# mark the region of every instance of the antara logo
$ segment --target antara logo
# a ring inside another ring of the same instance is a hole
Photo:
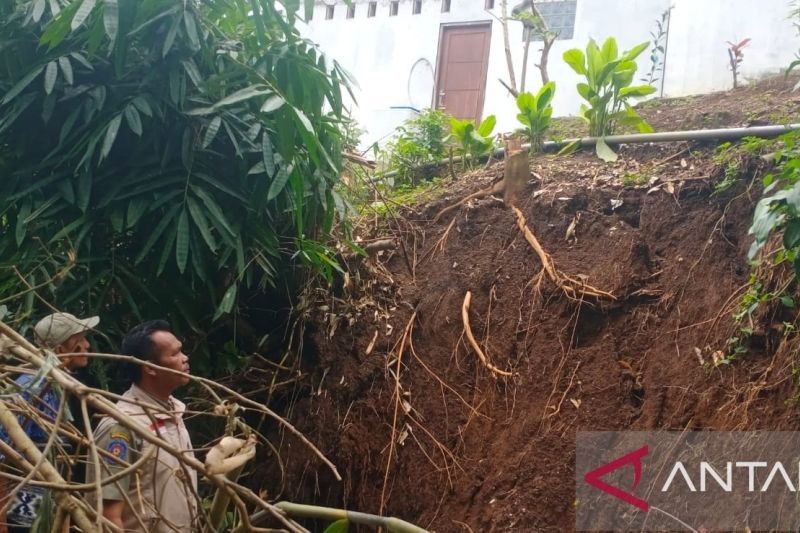
[[[649,447],[646,445],[638,449],[585,474],[584,479],[587,483],[627,503],[647,512],[650,508],[648,502],[633,495],[631,492],[636,489],[641,479],[643,467],[642,460],[649,452]],[[630,492],[625,491],[601,480],[602,477],[629,464],[633,467],[633,482]]]

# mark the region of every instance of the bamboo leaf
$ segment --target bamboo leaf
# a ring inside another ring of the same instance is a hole
[[[100,156],[101,161],[105,159],[109,154],[113,146],[117,136],[123,115],[118,114],[110,121],[107,128]]]
[[[177,228],[176,249],[176,260],[180,273],[184,274],[187,263],[189,251],[189,227],[187,210],[184,208],[180,215]]]
[[[150,203],[147,199],[139,197],[131,200],[128,205],[127,214],[127,227],[130,228],[134,227],[141,217],[147,210],[150,206]]]
[[[137,108],[141,113],[151,118],[153,115],[152,109],[146,99],[138,95],[132,102]]]
[[[17,221],[15,229],[15,239],[17,246],[20,246],[24,240],[27,230],[27,224],[25,221],[28,217],[32,209],[32,205],[30,201],[26,201],[21,207],[17,217]]]
[[[212,217],[212,222],[216,222],[217,227],[223,229],[232,237],[236,235],[220,207],[210,194],[201,188],[192,185],[191,188],[197,197],[201,200]]]
[[[190,59],[182,62],[184,69],[194,85],[202,92],[204,91],[203,84],[203,79],[197,66],[194,60]]]
[[[222,120],[220,116],[215,116],[211,121],[205,133],[202,144],[202,148],[205,149],[212,143],[218,132],[221,125]]]
[[[89,16],[93,10],[96,4],[96,0],[83,0],[80,6],[74,16],[71,23],[71,30],[74,31],[81,26],[84,22]]]
[[[64,76],[65,80],[69,85],[73,85],[74,81],[74,76],[72,66],[70,61],[67,56],[63,56],[58,59],[58,63]]]
[[[92,184],[92,177],[90,173],[85,171],[80,174],[78,182],[77,201],[77,205],[80,210],[85,213],[88,207],[91,194]]]
[[[47,64],[45,72],[44,83],[45,94],[51,94],[54,88],[57,79],[58,67],[56,61],[52,61]]]
[[[271,141],[267,131],[265,130],[262,136],[262,158],[264,166],[264,170],[270,178],[275,175],[275,160]]]
[[[12,87],[5,95],[0,105],[4,105],[8,103],[12,100],[19,94],[41,73],[45,66],[40,66],[31,71]]]
[[[46,5],[45,0],[36,0],[33,6],[32,16],[32,20],[38,23],[43,15]]]
[[[124,113],[125,115],[126,121],[131,130],[138,136],[141,136],[143,131],[141,119],[139,113],[137,109],[133,104],[129,104],[125,109]]]
[[[265,113],[269,113],[274,111],[280,108],[286,103],[284,98],[280,95],[274,94],[267,98],[261,108],[261,112]]]
[[[238,287],[237,283],[233,283],[226,291],[217,308],[214,315],[213,320],[216,320],[224,314],[230,313],[236,300],[237,291]]]
[[[197,25],[195,18],[193,13],[186,9],[183,14],[184,23],[186,30],[187,34],[194,49],[200,49],[200,41],[198,36]]]
[[[292,171],[292,164],[284,164],[280,168],[271,184],[268,192],[267,201],[271,201],[280,194],[285,187],[286,184]]]
[[[166,57],[173,45],[179,28],[181,17],[176,15],[173,19],[172,23],[164,41],[162,52],[162,57]]]
[[[104,0],[103,9],[103,19],[105,31],[110,41],[112,48],[116,40],[119,27],[119,13],[118,0]]]
[[[61,11],[61,9],[59,5],[58,0],[48,0],[48,2],[53,18],[57,17]]]
[[[167,226],[174,223],[174,219],[177,213],[180,208],[180,204],[173,205],[166,213],[150,235],[137,256],[134,263],[138,265],[149,253],[155,244],[164,232]]]
[[[189,211],[191,216],[203,239],[208,247],[212,252],[216,252],[217,248],[217,244],[212,234],[208,221],[199,205],[194,198],[189,197],[187,201]]]

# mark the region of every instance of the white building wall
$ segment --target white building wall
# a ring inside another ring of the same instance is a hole
[[[353,115],[367,131],[362,139],[364,145],[384,141],[402,121],[414,115],[409,107],[421,109],[432,104],[439,39],[441,25],[481,21],[492,21],[491,47],[489,58],[484,115],[495,114],[498,120],[497,131],[511,131],[517,127],[515,102],[497,79],[508,80],[501,26],[495,17],[500,17],[500,0],[496,0],[491,14],[484,9],[484,0],[452,0],[450,13],[441,13],[441,0],[423,0],[421,15],[412,15],[412,0],[400,0],[398,16],[389,17],[389,0],[379,0],[375,18],[367,18],[367,1],[357,0],[354,19],[346,19],[347,8],[342,0],[322,0],[335,5],[334,20],[325,20],[326,5],[318,4],[313,19],[307,25],[301,24],[302,33],[354,75],[359,85],[355,90],[358,105],[353,107]],[[800,46],[800,40],[789,20],[787,0],[578,0],[574,36],[571,40],[558,40],[551,50],[549,72],[557,87],[554,110],[556,116],[576,115],[583,101],[574,89],[580,78],[561,60],[565,50],[575,47],[584,48],[590,38],[601,41],[610,36],[616,37],[622,50],[650,39],[649,33],[655,29],[655,21],[668,6],[673,5],[664,91],[666,96],[678,96],[729,89],[731,85],[725,41],[751,38],[753,42],[744,50],[743,79],[754,78],[786,68]],[[512,21],[509,26],[517,83],[520,79],[522,56],[522,24]],[[541,43],[531,43],[526,89],[535,91],[541,84],[537,64]],[[640,58],[639,79],[649,68],[648,50]],[[509,8],[517,2],[509,0]]]

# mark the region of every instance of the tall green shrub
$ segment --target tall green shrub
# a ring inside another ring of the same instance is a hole
[[[421,168],[439,161],[445,157],[446,153],[445,139],[448,134],[448,118],[443,112],[435,109],[426,109],[417,116],[406,121],[403,125],[399,127],[392,141],[386,146],[385,151],[388,157],[388,169],[398,172],[396,182],[414,184],[419,176]]]
[[[74,253],[77,263],[68,276],[54,280],[48,294],[54,303],[71,311],[104,315],[104,331],[118,339],[112,325],[124,328],[135,320],[156,316],[170,317],[183,332],[206,336],[257,292],[283,281],[298,266],[329,275],[336,265],[324,242],[341,200],[332,188],[339,178],[343,91],[349,76],[299,35],[294,27],[299,1],[191,0],[0,0],[0,213],[0,266],[14,266],[35,286],[53,275],[58,256]],[[20,318],[31,312],[32,301],[13,311]]]

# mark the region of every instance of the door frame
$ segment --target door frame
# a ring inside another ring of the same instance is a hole
[[[483,80],[478,109],[478,123],[483,117],[483,113],[486,94],[486,87],[488,75],[488,69],[491,50],[491,42],[493,23],[489,18],[485,20],[462,22],[444,23],[440,23],[437,51],[436,65],[434,75],[434,89],[431,102],[431,108],[438,109],[438,98],[440,82],[440,75],[443,70],[442,62],[443,60],[443,38],[446,30],[456,28],[467,28],[475,26],[484,26],[488,27],[489,42],[484,55],[483,72],[482,76]]]

